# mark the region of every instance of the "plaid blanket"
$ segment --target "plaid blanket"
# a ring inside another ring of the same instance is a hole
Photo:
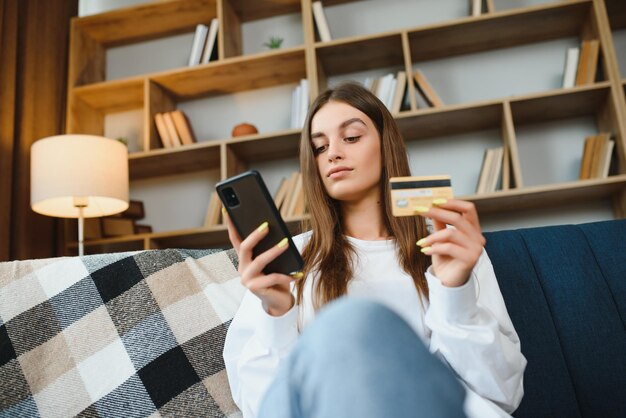
[[[237,278],[235,253],[231,251],[209,250],[152,250],[148,251],[0,263],[0,417],[38,416],[45,417],[160,417],[176,416],[237,417],[241,415],[231,397],[222,356],[225,334],[245,291]]]

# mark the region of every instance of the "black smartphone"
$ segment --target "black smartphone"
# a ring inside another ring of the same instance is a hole
[[[265,221],[269,222],[269,233],[253,248],[253,257],[257,256],[280,242],[283,238],[287,237],[289,248],[266,266],[263,272],[267,274],[276,272],[284,274],[289,274],[301,270],[304,264],[299,252],[291,239],[291,235],[280,214],[260,174],[255,170],[251,170],[219,182],[216,186],[217,193],[241,238],[244,239]]]

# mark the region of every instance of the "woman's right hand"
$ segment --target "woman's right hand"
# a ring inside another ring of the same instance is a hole
[[[285,251],[288,247],[286,238],[268,250],[253,258],[253,249],[268,233],[267,223],[263,223],[242,241],[226,211],[222,210],[222,214],[228,229],[229,238],[238,255],[239,261],[238,271],[241,277],[241,281],[244,286],[261,299],[263,307],[267,313],[273,316],[282,316],[293,307],[295,300],[290,288],[290,283],[295,279],[291,276],[277,273],[267,275],[262,272],[265,266]]]

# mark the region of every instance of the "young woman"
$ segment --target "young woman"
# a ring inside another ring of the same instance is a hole
[[[303,129],[300,148],[300,161],[304,188],[311,218],[309,231],[293,238],[306,263],[301,275],[262,274],[263,267],[286,249],[284,241],[253,259],[252,250],[268,231],[265,223],[243,240],[227,218],[230,239],[238,254],[241,280],[248,290],[228,332],[223,353],[233,398],[246,417],[345,417],[462,416],[489,417],[508,416],[521,402],[526,361],[521,353],[519,340],[506,310],[484,243],[474,204],[460,200],[440,201],[432,209],[416,208],[416,217],[392,217],[388,182],[391,177],[411,175],[404,143],[390,112],[374,95],[360,85],[347,83],[322,93],[313,103]],[[431,219],[433,232],[429,234],[425,219]]]

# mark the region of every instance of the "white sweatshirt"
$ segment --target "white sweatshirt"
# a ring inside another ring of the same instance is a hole
[[[348,237],[358,256],[355,264],[354,275],[348,286],[348,296],[361,297],[381,302],[404,318],[433,353],[444,358],[456,372],[467,389],[464,410],[469,417],[506,417],[517,408],[523,396],[523,375],[527,361],[521,353],[519,339],[508,315],[490,260],[484,250],[473,271],[470,279],[463,287],[447,288],[427,270],[426,274],[431,300],[420,298],[410,276],[403,271],[397,259],[395,241],[366,241]],[[282,317],[272,317],[264,311],[259,298],[247,291],[227,333],[224,350],[225,363],[233,398],[243,413],[243,418],[255,418],[263,395],[298,338],[298,324],[302,330],[315,316],[311,296],[314,275],[307,280],[302,307],[295,306]],[[310,236],[310,231],[292,238],[300,251]]]

